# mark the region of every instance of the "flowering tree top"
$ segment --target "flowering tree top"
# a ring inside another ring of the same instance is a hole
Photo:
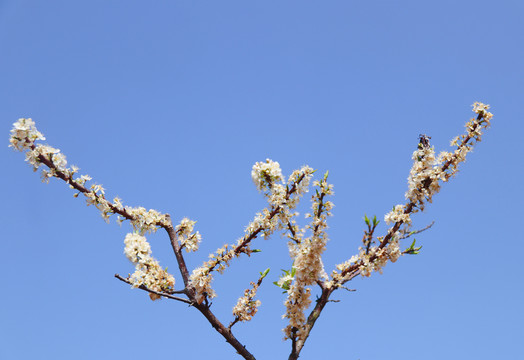
[[[35,172],[40,169],[42,180],[47,183],[53,176],[65,181],[74,192],[75,197],[83,195],[88,206],[92,205],[99,210],[103,219],[108,222],[111,216],[116,215],[118,224],[128,220],[134,230],[124,238],[124,254],[135,267],[135,272],[126,277],[115,275],[120,280],[147,292],[152,300],[166,298],[186,303],[200,311],[212,325],[244,359],[256,359],[231,331],[236,323],[249,321],[255,316],[261,303],[255,296],[269,270],[260,271],[260,277],[246,289],[233,307],[232,318],[227,327],[210,310],[211,301],[218,295],[212,285],[214,276],[223,273],[236,258],[258,252],[251,247],[256,238],[268,238],[277,231],[287,236],[291,267],[273,283],[286,293],[284,318],[289,322],[284,329],[284,338],[292,341],[289,359],[297,359],[315,323],[334,291],[345,288],[345,284],[358,276],[369,277],[375,272],[381,273],[388,262],[396,262],[402,255],[419,253],[421,247],[416,247],[415,241],[402,250],[401,241],[422,230],[411,230],[411,215],[423,210],[444,183],[457,173],[459,164],[465,161],[467,155],[481,138],[483,130],[489,127],[492,115],[487,104],[475,103],[472,110],[478,115],[466,123],[466,133],[455,138],[450,142],[455,148],[452,152],[442,151],[437,156],[428,135],[420,135],[420,141],[412,156],[413,164],[409,174],[405,203],[396,205],[384,218],[389,227],[383,236],[374,236],[379,220],[365,217],[366,228],[357,253],[331,270],[326,271],[321,257],[328,243],[327,222],[334,205],[330,199],[334,194],[333,185],[328,183],[328,173],[313,181],[315,170],[306,165],[294,171],[286,179],[278,162],[268,159],[253,166],[251,176],[256,187],[267,200],[267,207],[258,212],[246,227],[243,235],[235,243],[223,245],[200,266],[190,271],[186,265],[183,251],[196,252],[203,237],[194,229],[196,222],[186,218],[174,225],[169,214],[163,214],[155,210],[124,205],[118,197],[109,200],[102,185],[93,182],[88,174],[79,174],[79,167],[68,165],[65,155],[58,149],[38,142],[46,139],[31,119],[19,119],[11,129],[10,147],[25,153],[26,159]],[[162,228],[167,232],[178,266],[183,285],[176,287],[175,276],[167,272],[152,255],[152,249],[145,236]],[[307,214],[308,224],[302,227],[297,224],[297,206],[312,184],[316,191],[311,197],[311,211]],[[311,310],[311,295],[313,287],[318,287],[320,295]]]

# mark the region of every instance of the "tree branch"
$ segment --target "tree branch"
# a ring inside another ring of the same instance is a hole
[[[206,318],[215,330],[223,336],[228,343],[236,349],[238,354],[245,358],[247,360],[256,360],[254,356],[247,350],[245,346],[240,343],[232,333],[231,330],[224,326],[216,317],[210,310],[208,305],[195,303],[193,306],[199,310]]]
[[[145,285],[141,285],[137,288],[148,292],[154,294],[174,300],[180,301],[188,304],[193,306],[193,302],[189,300],[183,298],[177,297],[167,293],[161,292],[156,291],[148,288]],[[115,274],[114,276],[121,281],[131,285],[133,285],[129,280],[119,275],[120,274]]]
[[[429,229],[434,225],[435,221],[432,221],[431,224],[430,224],[423,228],[418,230],[411,231],[406,234],[402,234],[399,239],[400,240],[408,238],[413,235],[420,233]]]
[[[193,299],[193,292],[189,285],[189,274],[182,251],[182,248],[178,241],[178,236],[177,238],[176,232],[173,226],[172,220],[169,214],[166,215],[167,224],[163,224],[162,226],[166,231],[169,237],[171,245],[175,255],[184,284],[186,289],[188,289],[190,298]]]
[[[295,360],[299,358],[300,353],[303,348],[308,337],[322,311],[329,300],[330,295],[336,288],[328,288],[322,287],[322,292],[320,297],[317,301],[315,306],[308,317],[306,324],[303,330],[304,335],[302,339],[300,339],[293,343],[292,351],[287,360]]]

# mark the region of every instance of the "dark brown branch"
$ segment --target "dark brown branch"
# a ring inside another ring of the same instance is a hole
[[[190,298],[193,299],[194,294],[192,290],[189,286],[189,274],[182,251],[182,247],[178,241],[177,235],[172,223],[172,220],[169,214],[166,214],[166,224],[161,225],[166,231],[169,237],[172,248],[175,255],[180,272],[186,289],[188,289]]]
[[[188,304],[193,305],[193,302],[189,300],[168,294],[169,293],[160,292],[150,289],[144,285],[141,285],[137,288],[148,292],[154,294],[174,300],[180,301]],[[131,285],[133,284],[127,279],[119,275],[120,274],[115,274],[114,276],[121,281]]]
[[[363,244],[366,248],[366,254],[368,254],[371,246],[373,242],[373,238],[374,232],[378,223],[379,222],[373,222],[373,224],[367,222],[368,230],[364,231],[364,235],[362,240]]]
[[[294,229],[292,224],[288,220],[287,225],[287,227],[290,232],[292,236],[288,238],[295,242],[295,244],[299,244],[300,242],[296,237],[296,231]]]
[[[255,360],[255,357],[247,350],[245,346],[240,343],[232,333],[230,329],[226,328],[215,316],[210,310],[208,305],[202,304],[197,304],[197,303],[193,305],[202,313],[211,324],[213,328],[223,336],[228,343],[236,349],[238,354],[245,358],[247,360]]]
[[[329,297],[335,289],[333,288],[323,288],[320,298],[318,299],[314,308],[308,317],[305,327],[302,332],[306,335],[301,339],[297,340],[293,345],[292,351],[287,360],[294,360],[298,359],[301,351],[304,346],[306,341],[309,336],[311,331],[315,324],[322,311],[329,300]]]
[[[240,318],[239,317],[235,317],[235,319],[231,322],[227,328],[229,329],[227,330],[231,330],[232,326],[234,326],[239,320],[240,322]]]

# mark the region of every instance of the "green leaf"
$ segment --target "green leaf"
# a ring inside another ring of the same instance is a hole
[[[405,250],[405,253],[413,255],[415,254],[419,254],[420,250],[422,247],[423,246],[417,247],[415,247],[416,241],[416,239],[415,238],[409,248]]]
[[[261,278],[263,278],[269,273],[270,269],[271,268],[267,268],[264,272],[260,272]]]
[[[364,220],[365,222],[368,227],[370,226],[370,221],[366,214],[365,213]]]
[[[261,252],[263,251],[260,249],[254,249],[253,248],[252,253],[256,253]]]

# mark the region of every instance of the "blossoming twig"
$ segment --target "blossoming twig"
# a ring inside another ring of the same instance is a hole
[[[293,267],[295,271],[293,282],[289,287],[287,291],[288,296],[285,302],[286,310],[284,317],[289,319],[289,323],[284,330],[285,338],[298,339],[302,339],[305,335],[302,330],[306,322],[306,318],[304,312],[309,306],[311,302],[310,298],[311,290],[308,286],[317,283],[321,286],[321,278],[327,279],[321,257],[325,249],[328,238],[325,231],[327,228],[327,217],[331,215],[331,211],[333,207],[333,203],[329,201],[325,201],[325,197],[334,194],[333,189],[333,185],[327,183],[328,172],[320,181],[315,181],[314,185],[319,187],[312,199],[312,207],[313,213],[305,216],[311,217],[311,223],[305,227],[311,230],[312,235],[298,243],[288,242],[290,254],[293,259]]]
[[[233,315],[235,315],[235,319],[229,324],[228,329],[231,329],[236,323],[240,321],[242,322],[251,320],[253,316],[258,312],[258,308],[261,304],[260,300],[254,300],[254,298],[258,289],[262,283],[263,280],[269,272],[269,268],[260,273],[260,277],[256,283],[252,282],[250,283],[252,287],[251,289],[246,289],[244,292],[244,296],[239,298],[236,305],[233,309]]]

